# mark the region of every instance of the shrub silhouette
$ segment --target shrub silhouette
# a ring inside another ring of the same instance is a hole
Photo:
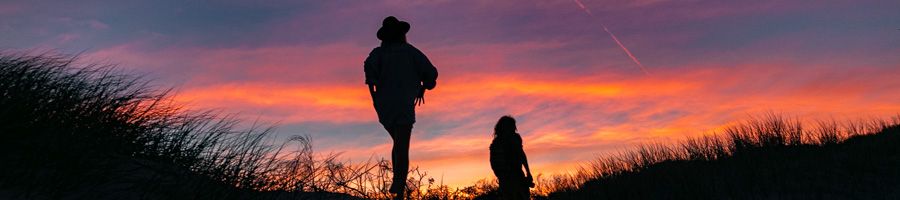
[[[191,111],[172,102],[171,89],[159,89],[140,77],[129,75],[109,65],[79,64],[75,57],[56,54],[31,55],[22,53],[0,52],[0,161],[0,199],[52,199],[65,198],[88,199],[281,199],[286,198],[297,199],[388,199],[391,173],[391,162],[374,158],[358,163],[345,162],[339,159],[339,154],[315,154],[309,136],[294,136],[282,143],[276,143],[269,135],[274,128],[254,124],[250,129],[238,129],[239,121],[233,116],[211,111]],[[478,194],[484,190],[450,189],[417,167],[411,167],[407,191],[410,199],[464,199]]]
[[[337,154],[315,158],[308,137],[296,136],[279,145],[267,138],[272,128],[257,126],[244,130],[237,129],[238,121],[234,117],[211,111],[189,111],[172,103],[168,90],[158,90],[139,77],[124,75],[111,66],[89,64],[76,66],[74,57],[49,54],[33,56],[25,54],[3,53],[0,57],[0,153],[0,191],[9,198],[71,198],[94,199],[148,198],[155,199],[235,198],[278,196],[301,196],[307,193],[340,192],[350,191],[354,185],[346,183],[360,180],[361,168],[371,169],[367,173],[374,172],[379,162],[369,162],[365,165],[348,166],[336,161]],[[334,198],[350,198],[345,195],[325,195]],[[282,191],[282,193],[259,193],[255,191]],[[288,145],[298,145],[291,151],[285,150]],[[370,195],[378,192],[361,191]]]
[[[900,170],[900,121],[900,116],[887,120],[870,120],[845,123],[843,126],[834,121],[820,121],[812,129],[807,129],[797,120],[788,119],[780,115],[768,114],[725,128],[722,135],[692,138],[675,145],[649,144],[627,152],[607,155],[579,168],[576,174],[555,176],[549,183],[538,187],[552,199],[798,199],[900,199]]]

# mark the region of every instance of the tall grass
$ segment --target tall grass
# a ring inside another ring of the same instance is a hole
[[[3,187],[16,187],[28,183],[45,184],[50,182],[72,190],[84,190],[86,180],[104,182],[93,176],[104,167],[123,165],[126,161],[112,161],[117,157],[121,157],[174,166],[208,177],[218,183],[249,189],[261,187],[267,184],[261,173],[271,168],[272,162],[266,162],[270,153],[278,149],[265,144],[263,139],[269,130],[235,130],[237,121],[227,116],[223,117],[213,112],[190,112],[170,102],[169,90],[154,89],[148,82],[136,77],[123,75],[110,66],[90,65],[74,67],[74,57],[46,54],[34,56],[7,53],[0,56],[0,143],[5,161]],[[63,189],[49,191],[49,196],[64,195],[72,191]],[[103,187],[101,183],[93,187]]]
[[[387,190],[391,183],[391,165],[388,160],[372,158],[363,162],[351,163],[340,159],[340,154],[319,154],[314,151],[309,136],[293,136],[282,142],[276,142],[271,135],[273,127],[257,125],[242,129],[236,117],[209,110],[189,110],[172,101],[171,89],[158,87],[140,77],[129,75],[110,65],[81,64],[75,57],[49,53],[36,55],[5,52],[0,54],[0,164],[0,194],[14,194],[11,198],[165,198],[256,198],[260,199],[292,197],[307,198],[351,198],[388,199],[390,195]],[[468,199],[483,191],[478,188],[452,189],[415,167],[410,170],[408,196],[414,199]],[[353,196],[310,196],[309,194],[341,193]]]
[[[803,172],[803,167],[789,166],[794,168],[783,169],[783,164],[811,167],[808,171],[831,170],[841,170],[843,166],[834,166],[830,158],[837,155],[872,154],[867,159],[889,159],[883,162],[894,162],[898,152],[890,150],[883,152],[875,151],[893,148],[889,143],[896,143],[900,132],[900,115],[886,120],[862,120],[839,123],[835,120],[814,122],[811,126],[804,125],[797,119],[787,118],[782,115],[772,113],[756,117],[752,117],[740,123],[726,127],[718,134],[687,139],[677,144],[646,144],[624,152],[607,154],[585,165],[580,166],[576,173],[553,176],[548,185],[540,187],[539,193],[562,199],[591,197],[618,198],[644,198],[644,194],[628,196],[616,196],[629,193],[620,190],[646,190],[646,194],[666,193],[670,195],[703,196],[703,192],[719,192],[735,185],[712,185],[705,189],[680,185],[696,183],[744,184],[736,187],[747,191],[730,194],[740,196],[744,194],[753,193],[752,189],[771,181],[781,184],[790,184],[790,171]],[[881,140],[875,145],[859,142],[851,144],[863,147],[846,150],[833,150],[839,148],[850,148],[843,144],[852,139],[870,135],[879,135],[876,139],[869,137],[868,141]],[[760,172],[764,174],[770,173],[789,173],[782,180],[753,177],[749,174]],[[864,171],[843,171],[843,175],[863,174],[870,173]],[[864,159],[850,165],[875,165]],[[856,188],[850,182],[841,187]],[[727,195],[714,198],[735,198]],[[829,179],[829,175],[815,178]],[[874,149],[867,153],[863,148]],[[683,194],[687,190],[695,193]],[[661,186],[657,185],[663,183],[672,184]],[[809,192],[804,189],[797,192]],[[774,198],[769,196],[761,198]]]

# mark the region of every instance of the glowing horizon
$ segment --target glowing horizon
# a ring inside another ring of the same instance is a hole
[[[363,81],[362,61],[379,42],[374,36],[382,18],[391,14],[411,23],[409,40],[430,58],[440,72],[437,88],[426,93],[426,104],[418,108],[411,149],[411,162],[453,186],[464,186],[492,176],[487,159],[493,124],[502,114],[516,116],[534,174],[562,173],[603,153],[615,152],[645,142],[670,142],[705,134],[751,115],[772,111],[806,119],[847,119],[896,116],[900,110],[900,66],[900,33],[896,30],[900,14],[893,10],[900,2],[832,2],[812,4],[776,1],[731,2],[711,1],[575,1],[533,1],[411,2],[390,0],[375,2],[318,2],[274,1],[262,3],[241,0],[206,4],[143,2],[119,3],[101,1],[65,6],[43,1],[0,2],[1,49],[56,49],[63,52],[81,52],[82,62],[118,63],[124,70],[155,79],[154,86],[177,88],[175,100],[191,109],[215,109],[254,121],[278,125],[276,137],[283,138],[295,134],[311,134],[316,152],[343,152],[342,158],[363,162],[371,156],[389,157],[390,139],[378,123]],[[633,67],[642,62],[653,68],[650,77]],[[605,26],[615,27],[617,36],[603,34]],[[597,23],[594,14],[608,24],[599,26],[582,26]],[[627,41],[628,48],[614,40]]]

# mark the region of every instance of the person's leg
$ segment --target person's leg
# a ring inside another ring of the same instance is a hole
[[[405,189],[409,165],[409,148],[412,125],[396,125],[388,129],[393,139],[392,157],[393,173],[393,181],[391,189],[391,192],[402,195]]]
[[[398,186],[400,186],[396,180],[398,174],[397,173],[397,160],[398,158],[396,154],[398,144],[398,140],[397,136],[399,135],[397,130],[397,126],[385,126],[386,131],[387,130],[391,137],[392,141],[392,148],[391,157],[392,169],[393,175],[392,180],[394,180],[389,190],[389,192],[394,193],[398,193],[399,189],[398,190]]]
[[[511,196],[511,195],[507,193],[511,190],[509,190],[509,186],[507,185],[506,180],[498,178],[498,189],[497,195],[498,193],[498,199],[503,200],[509,200]]]
[[[498,187],[500,198],[498,199],[505,200],[525,200],[530,199],[530,195],[527,186],[523,184],[522,179],[515,176],[505,176],[503,177],[498,177]]]
[[[520,175],[519,178],[518,185],[516,185],[517,189],[518,197],[520,199],[526,200],[530,199],[530,196],[529,183],[524,175]]]
[[[530,199],[530,191],[528,186],[524,184],[519,186],[519,199],[527,200]]]

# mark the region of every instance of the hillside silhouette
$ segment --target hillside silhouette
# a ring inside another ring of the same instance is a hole
[[[0,160],[0,199],[289,199],[360,199],[350,195],[337,193],[352,187],[338,184],[350,181],[339,176],[356,176],[355,169],[334,161],[334,156],[318,159],[314,157],[308,137],[297,136],[282,144],[268,143],[269,128],[237,129],[238,120],[209,111],[190,111],[171,103],[169,90],[154,89],[148,81],[116,71],[115,67],[89,64],[77,65],[74,57],[51,54],[34,55],[6,53],[0,56]],[[293,151],[283,150],[289,145],[298,149]],[[360,180],[358,175],[351,180]]]
[[[676,146],[646,145],[630,152],[600,159],[581,169],[578,175],[562,178],[547,196],[551,199],[900,199],[900,133],[900,118],[894,118],[890,121],[876,120],[850,122],[842,124],[832,121],[819,122],[815,127],[802,126],[799,122],[776,115],[767,115],[727,128],[723,135],[690,139]]]
[[[340,160],[339,153],[322,154],[314,152],[310,137],[301,135],[275,141],[272,134],[274,127],[251,124],[250,128],[238,128],[247,125],[231,115],[208,110],[191,110],[172,101],[171,89],[155,87],[150,81],[125,73],[113,66],[80,62],[76,57],[52,53],[39,54],[0,52],[0,199],[389,199],[392,195],[388,192],[393,171],[391,161],[376,158],[354,163]],[[413,166],[408,172],[405,191],[409,199],[466,199],[493,190],[497,184],[487,180],[466,188],[453,188],[441,184],[425,171]]]

